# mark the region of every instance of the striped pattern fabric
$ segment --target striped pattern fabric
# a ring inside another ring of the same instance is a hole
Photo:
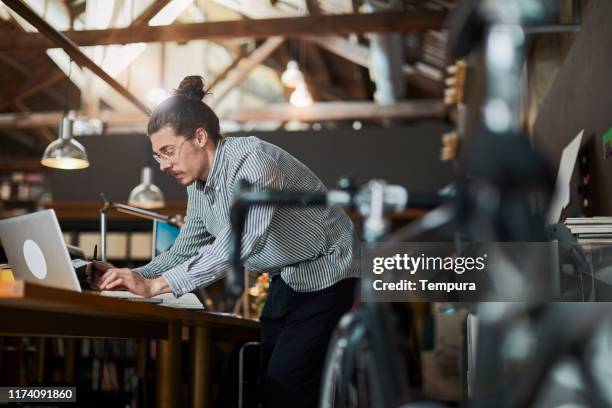
[[[223,277],[229,267],[230,208],[235,184],[239,179],[246,179],[257,190],[275,190],[325,192],[326,188],[314,173],[298,160],[280,148],[252,136],[248,137],[227,137],[218,145],[208,180],[195,182],[187,188],[188,198],[186,221],[174,245],[166,252],[156,257],[148,264],[134,270],[148,279],[163,275],[176,296],[204,287]],[[296,292],[309,292],[324,289],[346,278],[359,276],[359,265],[352,260],[358,249],[352,221],[341,209],[322,207],[301,208],[295,207],[253,206],[248,212],[243,237],[241,259],[248,270],[268,272],[272,275],[280,273],[283,280]]]

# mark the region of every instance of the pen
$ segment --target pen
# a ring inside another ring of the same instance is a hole
[[[93,254],[92,260],[96,260],[97,256],[97,244],[95,244]]]

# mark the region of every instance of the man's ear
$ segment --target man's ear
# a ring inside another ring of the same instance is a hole
[[[199,127],[196,131],[196,141],[198,145],[198,146],[203,148],[206,144],[209,138],[209,137],[205,129]]]

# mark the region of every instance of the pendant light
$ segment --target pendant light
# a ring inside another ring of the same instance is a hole
[[[45,150],[40,162],[45,166],[58,169],[72,170],[83,169],[89,167],[89,163],[86,151],[83,145],[77,141],[73,139],[72,130],[73,120],[69,117],[65,115],[60,123],[59,136],[56,140],[50,143]]]
[[[299,67],[298,63],[294,60],[290,60],[287,64],[285,71],[281,74],[281,81],[284,86],[291,88],[296,88],[299,83],[304,81],[303,75]]]
[[[73,170],[83,169],[89,167],[88,157],[84,146],[73,138],[73,120],[68,113],[68,86],[70,81],[72,61],[71,59],[69,63],[68,78],[65,90],[65,99],[64,114],[60,123],[58,139],[50,143],[45,150],[40,163],[45,166],[58,169]]]
[[[306,84],[304,76],[296,60],[290,60],[285,71],[281,74],[281,82],[286,86],[294,89],[290,96],[289,101],[291,105],[302,108],[307,107],[313,104],[313,99]],[[298,44],[298,58],[305,65],[305,57],[304,48]],[[299,58],[300,54],[303,58]]]
[[[141,177],[141,183],[134,188],[129,195],[128,204],[137,207],[148,209],[155,209],[164,207],[165,205],[164,197],[162,192],[157,186],[153,184],[152,173],[152,168],[147,166],[142,168]]]
[[[313,99],[304,81],[299,81],[295,89],[290,96],[290,102],[293,106],[300,107],[307,107],[313,104]]]
[[[128,200],[129,205],[145,209],[156,209],[163,208],[165,204],[164,196],[160,188],[153,184],[153,172],[151,166],[144,166],[141,171],[141,182],[130,192]],[[163,67],[165,58],[165,44],[162,42],[161,68],[161,80],[160,82],[163,86],[164,71]],[[131,82],[132,62],[128,67],[126,88],[129,90]],[[131,28],[134,24],[134,2],[131,3]],[[161,88],[156,97],[160,99],[156,104],[160,103],[162,99],[160,93],[165,91]],[[151,160],[151,155],[148,159]],[[184,0],[182,3],[186,3]],[[191,1],[187,1],[189,4]]]

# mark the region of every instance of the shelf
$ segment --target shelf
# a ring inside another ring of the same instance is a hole
[[[24,200],[14,199],[11,199],[7,200],[0,200],[4,206],[35,206],[38,204],[38,200]]]
[[[60,222],[65,221],[99,221],[99,211],[102,206],[101,201],[83,201],[81,202],[60,202],[52,203],[48,208],[54,209]],[[396,214],[391,214],[389,218],[393,221],[404,222],[410,221],[420,217],[427,213],[427,210],[415,209],[410,208]],[[166,215],[173,216],[179,214],[186,215],[186,202],[168,202],[165,207],[154,211]],[[107,213],[108,219],[111,221],[115,220],[132,221],[138,220],[138,218],[131,215],[122,213],[112,210]],[[362,219],[360,215],[356,213],[348,213],[353,220],[357,220]]]

